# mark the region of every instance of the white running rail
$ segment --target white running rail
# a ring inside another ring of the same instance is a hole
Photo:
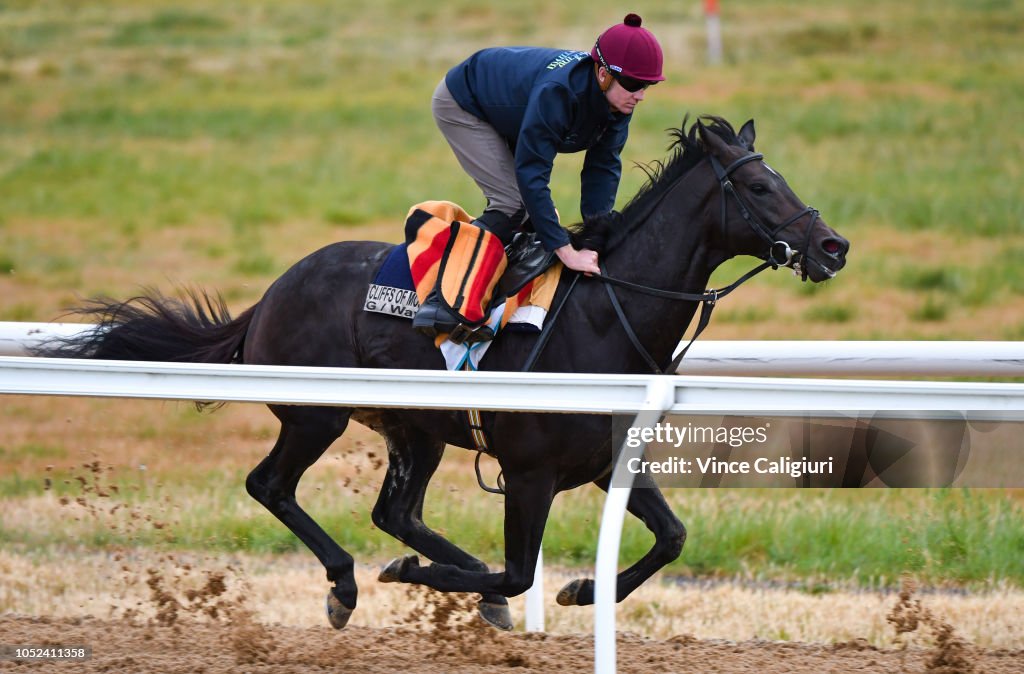
[[[678,373],[692,375],[881,377],[1024,377],[1024,342],[962,341],[709,341],[695,342]],[[94,327],[86,324],[0,322],[0,356],[29,356],[28,349],[48,338],[73,335]]]

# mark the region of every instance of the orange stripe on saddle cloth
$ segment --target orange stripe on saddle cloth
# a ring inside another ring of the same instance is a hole
[[[500,325],[503,327],[509,323],[518,308],[525,307],[538,307],[546,313],[550,308],[555,294],[563,267],[562,262],[557,262],[545,271],[527,283],[517,294],[508,298],[502,317]]]
[[[472,224],[472,219],[459,205],[446,201],[428,201],[413,206],[407,215],[405,232],[412,279],[421,305],[433,289],[438,288],[445,303],[465,318],[468,325],[480,325],[489,319],[493,290],[508,265],[504,249],[497,236]],[[557,265],[527,284],[514,296],[507,299],[500,326],[506,325],[517,308],[532,305],[547,309],[553,298],[561,265]]]
[[[450,238],[452,221],[470,222],[471,218],[462,208],[451,202],[443,201],[428,201],[414,206],[410,209],[406,219],[405,231],[408,254],[413,282],[421,305],[435,285],[441,260]]]

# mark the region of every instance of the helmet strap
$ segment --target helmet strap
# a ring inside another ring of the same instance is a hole
[[[600,63],[595,63],[595,75],[598,81],[600,90],[603,92],[607,92],[611,85],[614,79],[606,68],[605,72],[605,76],[602,80],[600,71],[602,67]]]

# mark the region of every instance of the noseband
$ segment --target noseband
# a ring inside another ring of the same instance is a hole
[[[809,206],[772,229],[756,216],[736,190],[731,180],[732,173],[745,164],[763,159],[763,153],[750,153],[739,158],[725,168],[714,155],[708,155],[711,165],[719,181],[722,191],[721,214],[721,224],[723,237],[727,220],[728,196],[731,196],[742,218],[751,228],[768,246],[767,251],[759,257],[767,262],[773,268],[790,267],[806,282],[808,275],[806,262],[813,263],[829,271],[809,255],[810,241],[814,225],[818,218],[819,211]],[[778,234],[807,215],[810,215],[801,247],[794,251],[787,242],[778,239]]]

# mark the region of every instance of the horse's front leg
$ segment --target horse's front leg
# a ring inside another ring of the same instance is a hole
[[[455,592],[497,593],[509,597],[521,594],[532,586],[544,529],[554,496],[556,480],[554,474],[548,469],[536,470],[525,473],[505,469],[506,484],[504,533],[505,549],[505,570],[495,573],[470,571],[452,565],[435,563],[428,566],[420,566],[416,557],[407,557],[393,560],[383,572],[403,582],[421,584],[440,591]]]
[[[686,537],[686,530],[683,524],[672,512],[660,490],[648,474],[638,474],[627,505],[628,511],[642,521],[655,536],[655,543],[645,556],[626,570],[618,574],[616,588],[616,602],[621,601],[659,570],[680,556]],[[589,605],[594,603],[594,581],[590,579],[577,579],[567,584],[557,595],[557,602],[562,605]],[[608,491],[610,476],[594,482],[603,490]]]

